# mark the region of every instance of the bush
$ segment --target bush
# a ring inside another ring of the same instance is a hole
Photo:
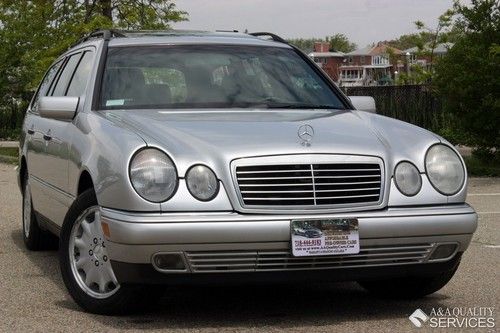
[[[500,152],[492,153],[491,151],[487,152],[483,151],[474,151],[471,156],[464,157],[468,172],[469,175],[474,176],[483,176],[500,177]]]
[[[456,26],[463,34],[445,56],[437,64],[434,84],[442,97],[444,110],[453,115],[453,133],[459,133],[462,139],[468,140],[462,143],[477,147],[481,150],[486,151],[499,150],[500,142],[500,46],[496,43],[500,42],[500,4],[495,0],[471,0],[472,6],[468,7],[455,2],[455,10],[459,17]]]

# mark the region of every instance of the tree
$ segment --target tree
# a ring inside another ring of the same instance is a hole
[[[83,36],[94,30],[101,28],[146,29],[169,29],[171,22],[186,20],[186,13],[177,9],[173,1],[167,0],[34,0],[25,1],[0,0],[0,38],[2,45],[0,52],[0,137],[10,133],[22,120],[23,112],[35,88],[46,70],[55,58]]]
[[[384,42],[386,44],[404,51],[404,50],[416,47],[417,51],[413,53],[420,57],[427,57],[429,61],[429,66],[423,66],[417,63],[411,64],[406,64],[411,70],[407,73],[399,73],[397,80],[397,84],[421,84],[430,82],[434,74],[434,65],[436,61],[435,56],[435,50],[439,43],[454,42],[459,36],[456,29],[452,27],[454,12],[453,10],[448,10],[438,18],[438,24],[434,27],[430,27],[419,21],[414,22],[419,32],[410,34],[402,35],[397,39]],[[407,57],[405,60],[408,61]]]
[[[333,51],[337,51],[347,53],[353,51],[357,48],[356,44],[349,41],[348,37],[343,34],[338,33],[336,34],[328,37],[327,36],[325,40],[330,43],[330,50]]]
[[[427,26],[421,21],[416,21],[415,24],[418,30],[420,30],[420,40],[417,45],[419,49],[420,53],[424,54],[429,55],[430,61],[430,73],[434,72],[433,71],[434,59],[434,53],[436,46],[440,43],[447,41],[446,38],[449,28],[452,24],[452,18],[455,14],[453,10],[448,10],[438,18],[438,23],[436,27],[432,28]],[[430,41],[427,43],[424,42],[430,38]]]
[[[289,39],[288,42],[294,45],[303,51],[307,53],[314,51],[314,44],[317,42],[327,42],[330,44],[329,49],[330,51],[351,52],[357,48],[356,44],[349,41],[348,37],[343,34],[337,33],[337,34],[330,36],[325,37],[324,39],[318,38],[301,38]]]
[[[458,17],[455,26],[461,32],[461,36],[443,59],[437,64],[434,85],[443,98],[445,109],[454,116],[454,122],[458,132],[465,134],[469,138],[468,143],[474,145],[487,154],[496,151],[497,156],[500,147],[500,5],[497,0],[471,0],[471,6],[463,5],[456,1],[454,5],[454,10]]]
[[[415,46],[422,48],[432,40],[432,34],[424,31],[418,33],[406,34],[402,35],[396,39],[382,42],[382,43],[401,50],[405,50],[410,48],[417,47]]]
[[[97,13],[102,16],[113,22],[115,27],[134,30],[141,29],[151,30],[158,29],[164,29],[169,28],[169,22],[176,22],[185,20],[185,12],[177,10],[176,5],[172,1],[158,0],[86,0],[84,3],[87,20]]]
[[[314,49],[314,44],[317,42],[324,42],[324,39],[318,38],[295,38],[293,39],[288,39],[287,42],[295,46],[301,50],[306,53],[311,53]]]

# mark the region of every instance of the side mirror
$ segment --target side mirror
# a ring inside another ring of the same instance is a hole
[[[78,105],[79,101],[79,97],[68,97],[64,96],[60,97],[45,96],[40,98],[38,105],[38,111],[41,117],[59,120],[71,120],[74,118]]]
[[[376,113],[376,104],[374,98],[370,96],[349,96],[351,102],[357,111],[358,110],[365,111],[367,112]]]

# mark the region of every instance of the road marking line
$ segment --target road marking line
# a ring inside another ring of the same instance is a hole
[[[500,248],[500,245],[484,245],[484,247],[491,248]]]
[[[472,194],[468,194],[468,196],[500,196],[500,193],[470,193]]]

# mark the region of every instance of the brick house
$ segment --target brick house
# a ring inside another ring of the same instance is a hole
[[[328,42],[316,42],[314,45],[314,51],[308,55],[337,83],[339,79],[339,66],[343,63],[345,54],[342,52],[330,52],[330,46]]]
[[[350,52],[345,55],[343,63],[339,67],[340,73],[338,83],[342,86],[358,86],[381,85],[392,84],[396,72],[404,66],[404,52],[398,49],[380,43],[375,46],[370,46]]]

